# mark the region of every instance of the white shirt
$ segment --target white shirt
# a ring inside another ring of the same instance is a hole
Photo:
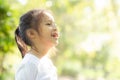
[[[15,78],[15,80],[57,80],[56,68],[55,68],[50,59],[46,56],[45,56],[40,59],[33,55],[29,53],[27,54],[26,54],[22,61],[22,62],[16,73]]]

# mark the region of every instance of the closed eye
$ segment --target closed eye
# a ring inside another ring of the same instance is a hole
[[[51,25],[51,23],[46,23],[46,25]]]

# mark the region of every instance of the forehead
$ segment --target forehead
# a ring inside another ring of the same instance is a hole
[[[48,12],[44,12],[43,17],[43,21],[54,21],[54,17],[49,13]]]

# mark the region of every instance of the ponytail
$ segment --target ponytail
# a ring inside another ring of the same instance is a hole
[[[15,40],[17,44],[19,50],[20,50],[22,57],[23,58],[27,52],[28,50],[27,46],[23,40],[22,39],[20,35],[20,32],[18,27],[15,31]]]

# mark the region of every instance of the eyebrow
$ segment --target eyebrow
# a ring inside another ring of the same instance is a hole
[[[55,21],[48,19],[50,20],[46,20],[46,22],[51,22],[55,23]]]
[[[47,19],[49,20],[45,20],[48,21],[53,21],[51,19]]]
[[[51,22],[53,20],[47,20],[45,21],[50,21]]]

